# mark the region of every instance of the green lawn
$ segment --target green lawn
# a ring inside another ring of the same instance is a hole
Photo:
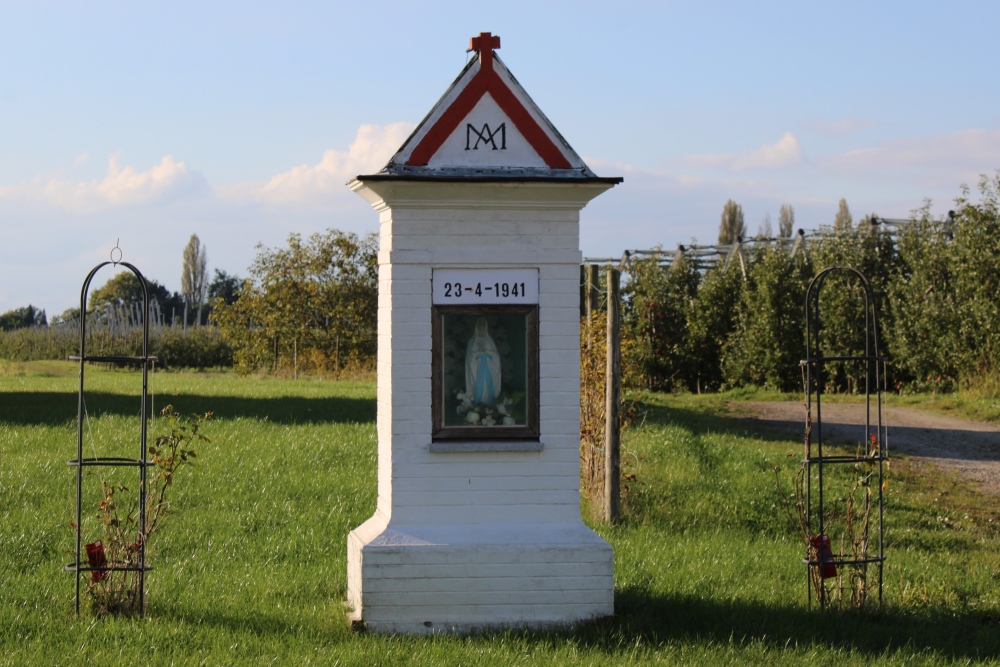
[[[1000,514],[997,501],[976,495],[963,482],[900,458],[892,461],[888,513],[889,547],[884,610],[876,614],[821,612],[807,607],[802,549],[780,506],[773,469],[778,466],[787,484],[801,456],[800,444],[772,434],[751,432],[714,397],[651,396],[645,425],[625,435],[623,461],[629,480],[622,525],[596,528],[616,549],[616,617],[570,631],[538,633],[513,631],[470,637],[390,637],[352,632],[345,619],[346,534],[373,513],[376,494],[375,384],[303,380],[248,379],[232,374],[157,373],[151,380],[156,410],[170,403],[183,412],[216,412],[204,428],[212,443],[200,447],[197,468],[178,481],[174,501],[182,510],[151,545],[146,617],[140,621],[73,616],[74,576],[62,570],[73,550],[74,474],[65,462],[75,456],[77,376],[73,364],[49,362],[0,367],[0,664],[431,664],[454,665],[541,664],[962,664],[1000,660]],[[136,447],[138,375],[88,369],[88,446],[101,455],[121,454],[99,449]]]

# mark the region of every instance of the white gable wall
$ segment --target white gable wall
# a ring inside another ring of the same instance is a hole
[[[465,119],[449,136],[435,155],[428,163],[428,168],[447,167],[477,167],[490,166],[503,167],[513,163],[523,167],[545,168],[546,164],[523,136],[516,126],[499,107],[488,92],[479,101]]]

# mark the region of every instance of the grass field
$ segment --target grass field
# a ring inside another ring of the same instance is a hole
[[[75,456],[77,368],[69,363],[0,365],[0,664],[157,664],[486,665],[523,664],[613,665],[630,664],[962,664],[1000,661],[1000,508],[996,499],[982,497],[961,481],[905,459],[892,461],[887,524],[889,545],[884,608],[880,613],[823,612],[807,608],[802,548],[780,506],[773,468],[789,481],[801,456],[799,444],[771,434],[749,432],[727,414],[718,396],[651,396],[645,423],[625,437],[623,463],[630,476],[622,524],[595,527],[616,549],[616,616],[565,632],[499,632],[470,637],[389,637],[351,632],[344,613],[347,533],[373,513],[376,493],[375,384],[303,380],[246,379],[232,374],[157,373],[151,382],[156,410],[170,403],[183,412],[216,412],[203,431],[212,441],[199,449],[197,468],[178,482],[174,499],[181,511],[151,545],[146,618],[136,620],[73,616],[74,576],[62,570],[73,550],[74,474],[65,462]],[[124,372],[87,370],[88,447],[136,448],[138,376]]]

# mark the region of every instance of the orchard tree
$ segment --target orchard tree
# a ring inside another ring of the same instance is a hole
[[[1000,171],[992,177],[982,176],[979,185],[980,202],[972,202],[969,187],[963,187],[961,196],[957,199],[951,248],[955,271],[955,291],[961,297],[957,300],[959,321],[956,343],[960,370],[964,378],[981,378],[986,375],[1000,373],[1000,264]]]
[[[804,349],[803,307],[806,284],[812,272],[811,267],[799,252],[794,257],[778,244],[767,244],[755,249],[748,277],[735,318],[735,325],[722,350],[722,373],[727,386],[763,386],[784,391],[801,389],[799,365]]]
[[[129,310],[142,306],[143,296],[141,284],[135,274],[128,270],[120,272],[112,277],[103,285],[90,292],[87,308],[88,313],[94,313],[121,308]],[[184,307],[180,294],[170,292],[161,284],[155,280],[145,277],[151,306],[158,306],[169,324],[172,320],[173,314],[178,307]]]
[[[889,290],[893,322],[887,327],[893,352],[892,363],[901,374],[903,382],[923,390],[949,390],[957,384],[960,369],[959,356],[960,307],[955,288],[956,274],[953,250],[944,230],[930,215],[929,206],[925,206],[909,224],[902,228],[898,240],[899,263]]]
[[[737,263],[719,262],[706,271],[695,298],[691,301],[687,316],[688,328],[688,354],[694,362],[694,391],[719,390],[723,383],[721,359],[736,323],[736,317],[742,298],[743,289],[746,281]]]
[[[728,245],[737,241],[737,239],[744,237],[746,233],[746,228],[742,206],[730,199],[726,202],[721,216],[718,239],[719,245]]]
[[[626,360],[626,378],[629,384],[653,390],[667,390],[686,387],[694,373],[693,360],[687,353],[689,346],[687,331],[686,315],[697,292],[699,276],[695,266],[679,248],[669,266],[662,266],[662,252],[633,261],[630,281],[623,293],[627,304],[623,327],[635,342],[630,348],[632,358]]]
[[[351,361],[367,362],[373,358],[376,346],[377,296],[377,240],[374,234],[362,237],[336,230],[311,235],[305,242],[298,234],[289,235],[287,248],[272,249],[258,244],[256,257],[235,301],[231,305],[217,297],[213,318],[235,349],[235,362],[243,372],[284,365],[296,354],[300,365],[321,370],[339,370]]]
[[[888,307],[887,293],[896,270],[897,256],[892,235],[886,230],[880,231],[866,215],[855,228],[849,226],[823,238],[811,254],[818,271],[833,266],[849,266],[859,271],[868,279],[873,289],[880,327],[880,355],[888,355],[888,339],[885,333],[891,326],[891,311]],[[820,315],[822,320],[818,338],[822,356],[839,357],[866,355],[865,327],[867,319],[863,286],[856,276],[847,272],[836,272],[829,275],[819,296]],[[826,370],[828,389],[853,393],[864,391],[865,367],[857,362],[836,362],[828,365]]]

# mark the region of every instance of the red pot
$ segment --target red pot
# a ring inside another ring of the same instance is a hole
[[[833,562],[833,556],[829,537],[826,535],[817,535],[810,538],[810,542],[812,546],[815,557],[820,563],[820,572],[823,579],[835,577],[837,574],[836,566]]]
[[[107,567],[107,561],[102,541],[99,540],[85,545],[90,567]],[[98,582],[105,578],[109,572],[102,570],[97,571],[92,571],[92,575],[93,581]]]

